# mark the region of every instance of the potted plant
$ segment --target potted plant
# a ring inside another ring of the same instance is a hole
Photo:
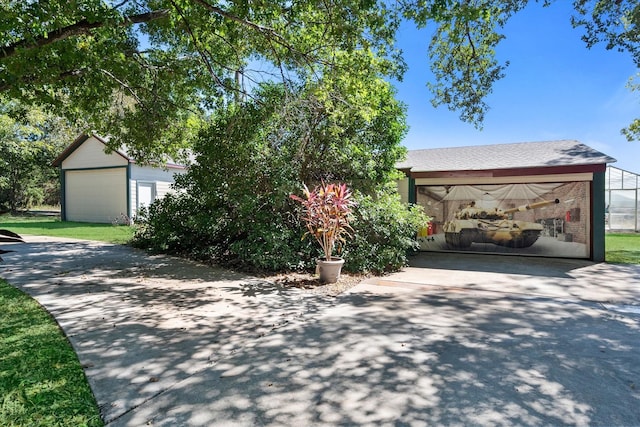
[[[304,198],[293,195],[289,197],[301,203],[303,208],[303,214],[302,218],[308,230],[303,237],[310,235],[314,237],[321,247],[324,255],[322,259],[316,260],[321,283],[335,283],[339,278],[344,259],[332,255],[337,243],[340,247],[345,241],[345,236],[348,236],[351,229],[349,222],[352,207],[356,203],[351,199],[352,193],[345,184],[331,183],[321,183],[311,191],[303,184]]]

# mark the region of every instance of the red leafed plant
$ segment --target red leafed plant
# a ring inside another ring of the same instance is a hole
[[[351,209],[356,203],[351,199],[352,193],[345,184],[323,183],[311,191],[303,184],[304,197],[299,197],[293,194],[289,196],[302,204],[304,212],[302,218],[308,230],[303,237],[310,233],[320,245],[324,253],[325,260],[330,261],[336,242],[343,243],[351,228],[349,224]]]

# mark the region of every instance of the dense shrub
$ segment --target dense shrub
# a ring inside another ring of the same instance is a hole
[[[293,207],[291,211],[278,214],[271,211],[255,212],[254,220],[234,222],[220,210],[207,210],[201,199],[195,198],[186,193],[178,193],[166,197],[152,204],[147,215],[141,221],[133,243],[137,246],[159,252],[183,255],[199,260],[213,262],[237,268],[276,271],[310,270],[321,255],[318,245],[311,239],[302,239],[305,230],[294,214],[297,207]],[[408,206],[400,200],[398,195],[387,191],[375,197],[358,194],[354,196],[358,203],[351,224],[353,229],[342,254],[346,258],[345,271],[366,272],[380,273],[398,270],[406,265],[408,255],[417,249],[416,230],[428,221],[420,206]]]
[[[267,201],[259,197],[242,199],[237,205],[227,205],[207,206],[206,197],[193,197],[189,192],[181,192],[168,195],[164,198],[153,203],[147,212],[136,220],[139,225],[133,242],[135,246],[157,252],[177,254],[200,260],[238,268],[274,271],[284,270],[288,271],[309,269],[318,251],[310,242],[301,240],[303,230],[292,210],[278,212],[271,209]]]
[[[348,239],[345,251],[347,270],[380,272],[400,268],[406,261],[406,253],[414,247],[418,223],[425,220],[420,211],[401,203],[395,191],[394,179],[398,175],[393,166],[406,152],[399,144],[405,129],[403,108],[394,99],[391,89],[383,85],[368,98],[377,108],[360,115],[357,109],[346,108],[338,114],[318,99],[315,91],[300,90],[297,97],[282,101],[287,96],[279,86],[266,86],[256,93],[256,101],[240,105],[230,105],[224,113],[217,116],[202,130],[194,147],[198,159],[187,174],[177,178],[175,193],[153,204],[144,218],[134,241],[135,245],[157,251],[177,253],[238,268],[276,271],[311,269],[321,249],[312,239],[302,239],[305,229],[300,219],[300,206],[288,196],[301,193],[303,182],[311,186],[322,180],[346,182],[356,193],[359,205],[354,212],[353,239]]]
[[[345,269],[352,271],[367,271],[375,273],[380,273],[398,270],[407,264],[407,255],[418,250],[419,245],[416,239],[416,230],[428,222],[428,218],[424,213],[422,207],[417,205],[408,206],[400,200],[400,195],[388,189],[382,189],[375,197],[361,195],[357,197],[358,202],[351,225],[354,229],[353,237],[345,248]]]

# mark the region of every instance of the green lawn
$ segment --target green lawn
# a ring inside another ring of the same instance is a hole
[[[131,240],[134,233],[134,227],[121,225],[68,222],[61,222],[58,217],[46,217],[32,216],[28,217],[3,215],[0,218],[0,228],[5,228],[22,235],[36,235],[73,238],[102,241],[111,243],[122,244],[126,243]]]
[[[606,261],[613,263],[640,264],[640,234],[634,233],[626,233],[624,234],[607,234],[605,238],[605,245]]]
[[[7,284],[4,280],[0,279],[0,359],[0,425],[8,427],[13,426],[54,426],[58,427],[103,426],[97,405],[75,353],[70,344],[50,315],[32,298]]]

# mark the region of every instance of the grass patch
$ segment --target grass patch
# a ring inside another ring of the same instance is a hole
[[[16,216],[2,215],[0,218],[0,228],[8,229],[19,234],[74,238],[100,241],[118,244],[123,244],[127,243],[132,239],[135,228],[131,226],[106,224],[70,222],[63,222],[57,217],[27,216]]]
[[[50,315],[32,298],[7,284],[4,280],[0,279],[0,325],[0,397],[0,426],[103,426],[97,405],[75,353],[70,344]]]
[[[613,233],[605,235],[605,245],[606,251],[605,253],[606,261],[612,263],[640,264],[640,234],[632,233]]]

